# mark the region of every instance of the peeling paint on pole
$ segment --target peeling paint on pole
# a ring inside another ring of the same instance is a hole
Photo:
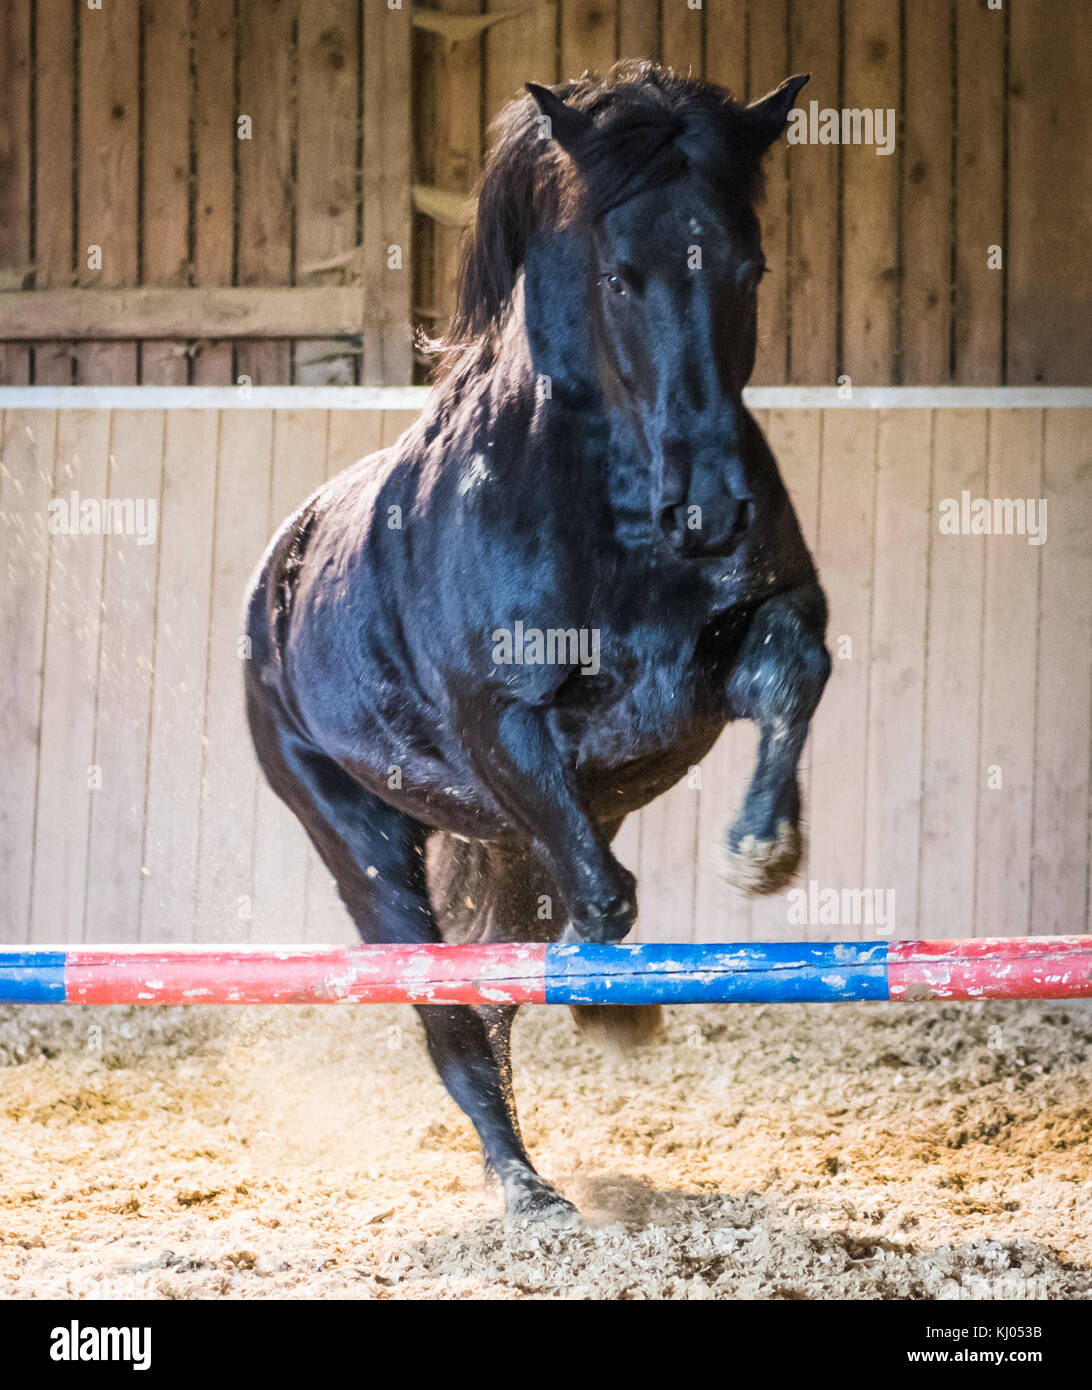
[[[284,1004],[357,1003],[504,1004],[898,1001],[1092,997],[1092,937],[1069,936],[889,942],[593,945],[514,943],[483,945],[363,945],[347,947],[171,946],[107,946],[91,948],[0,948],[0,1003],[141,1004]]]

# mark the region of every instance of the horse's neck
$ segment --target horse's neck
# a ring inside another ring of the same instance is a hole
[[[570,516],[579,511],[584,522],[599,533],[611,526],[621,539],[648,540],[650,471],[647,446],[639,437],[625,411],[610,408],[597,381],[592,380],[585,360],[586,340],[557,332],[558,323],[528,322],[529,307],[522,277],[514,292],[507,319],[496,340],[490,361],[474,384],[476,433],[490,448],[496,439],[535,441],[534,448],[519,447],[509,453],[504,465],[510,480],[517,483],[522,469],[532,469],[536,493],[555,492],[558,505]],[[544,312],[532,296],[530,313]],[[550,479],[543,490],[543,469]]]

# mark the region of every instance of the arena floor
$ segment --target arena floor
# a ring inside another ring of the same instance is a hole
[[[1092,1298],[1092,1011],[1087,1004],[1014,1004],[733,1006],[674,1009],[659,1040],[626,1057],[605,1055],[577,1034],[565,1009],[523,1010],[514,1038],[523,1130],[539,1168],[583,1208],[585,1224],[573,1230],[505,1224],[497,1192],[483,1187],[475,1138],[429,1068],[413,1011],[402,1008],[154,1009],[0,1009],[0,1297],[728,1298]]]

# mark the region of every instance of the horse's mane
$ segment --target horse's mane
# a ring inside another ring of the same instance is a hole
[[[458,282],[456,307],[446,334],[430,347],[448,358],[446,367],[457,367],[456,359],[497,332],[521,270],[532,234],[584,210],[595,216],[641,192],[667,183],[693,169],[751,201],[758,195],[762,153],[767,143],[744,110],[725,90],[700,80],[685,78],[645,61],[617,64],[604,79],[590,73],[557,89],[557,95],[570,105],[591,115],[596,125],[596,161],[589,205],[588,186],[574,177],[573,165],[555,140],[542,138],[538,108],[530,95],[507,104],[492,126],[493,140],[480,183],[476,220],[465,244]]]

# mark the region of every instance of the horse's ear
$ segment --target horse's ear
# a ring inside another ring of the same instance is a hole
[[[746,107],[745,114],[755,130],[764,149],[780,136],[784,130],[796,96],[809,79],[810,73],[789,78],[774,90]]]
[[[550,89],[534,83],[526,83],[526,88],[535,101],[540,111],[550,122],[550,132],[566,152],[575,157],[583,140],[594,124],[590,116],[568,105],[553,93]]]

